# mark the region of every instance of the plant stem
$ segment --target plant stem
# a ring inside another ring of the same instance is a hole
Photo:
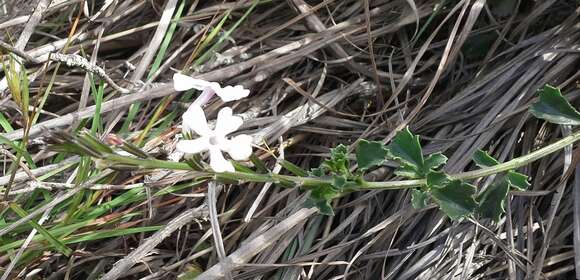
[[[461,173],[449,176],[453,179],[464,180],[479,178],[518,168],[526,165],[537,160],[562,149],[567,146],[572,144],[580,139],[580,131],[559,140],[556,142],[523,156],[511,160],[507,162],[485,168]],[[364,189],[401,189],[414,187],[426,184],[424,178],[419,180],[394,181],[388,182],[367,182],[365,186],[360,186]]]
[[[562,149],[567,146],[572,144],[580,139],[580,130],[556,142],[528,154],[494,166],[452,175],[449,176],[453,179],[466,180],[483,177],[518,168],[528,164],[539,159]],[[237,181],[260,182],[290,182],[300,186],[309,187],[325,184],[332,184],[332,178],[312,177],[306,177],[272,174],[261,174],[242,172],[226,172],[222,173],[204,172],[199,172],[200,176],[214,177],[217,179]],[[187,163],[182,163],[151,159],[142,159],[117,155],[108,155],[107,160],[118,163],[137,166],[148,169],[162,168],[166,169],[183,170],[191,170],[191,168]],[[412,188],[426,184],[426,179],[419,179],[415,180],[390,181],[376,182],[360,182],[359,186],[361,190],[374,189],[380,189],[387,190]]]
[[[562,149],[567,146],[572,144],[580,139],[580,131],[575,133],[561,139],[556,142],[537,150],[533,152],[517,158],[515,158],[507,162],[496,165],[486,168],[461,173],[451,177],[457,179],[461,179],[465,180],[478,178],[495,174],[518,168],[526,165],[537,160]]]

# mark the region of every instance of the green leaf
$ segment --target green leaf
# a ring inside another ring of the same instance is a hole
[[[530,107],[530,112],[537,118],[543,119],[551,123],[566,125],[580,125],[580,113],[572,107],[568,101],[563,97],[559,89],[546,84],[540,92],[540,99]]]
[[[307,173],[311,176],[316,177],[321,177],[325,175],[325,168],[323,167],[319,167],[317,168],[313,168]]]
[[[303,206],[309,208],[314,207],[318,208],[319,212],[324,215],[330,215],[330,216],[334,215],[330,202],[341,194],[333,185],[325,184],[318,186],[310,191],[310,196]]]
[[[444,172],[433,171],[429,173],[428,172],[426,179],[428,188],[437,187],[441,186],[442,185],[448,184],[450,180],[449,176],[444,173]]]
[[[528,176],[525,175],[518,172],[513,171],[509,171],[506,176],[506,180],[510,183],[510,187],[515,188],[522,191],[527,189],[530,185],[528,181]]]
[[[481,167],[482,168],[493,166],[498,164],[501,163],[491,156],[485,151],[481,150],[477,150],[474,154],[473,159],[477,166]]]
[[[442,211],[448,215],[451,219],[456,220],[471,215],[478,206],[474,198],[474,195],[476,190],[473,185],[457,180],[451,180],[447,175],[442,172],[430,172],[427,176],[427,182],[430,193],[432,197],[439,206]]]
[[[22,155],[27,162],[30,166],[34,167],[34,162],[32,158],[28,152],[19,145],[0,135],[0,144],[2,144],[6,145],[15,150],[18,154]]]
[[[320,177],[327,175],[343,175],[348,177],[349,179],[352,175],[349,169],[350,162],[348,158],[348,151],[346,146],[341,144],[330,150],[332,151],[329,153],[331,154],[330,158],[323,161],[318,168],[312,168],[310,172],[307,173],[311,176]]]
[[[331,150],[331,158],[324,161],[323,165],[327,167],[331,171],[337,174],[349,174],[348,165],[349,165],[348,152],[347,147],[341,144]]]
[[[525,175],[518,172],[512,171],[508,171],[505,177],[511,188],[515,188],[519,190],[524,190],[529,187],[528,176]],[[493,166],[501,163],[487,153],[487,152],[480,150],[475,152],[473,159],[478,166],[483,168]]]
[[[396,161],[400,164],[399,168],[395,171],[395,174],[412,179],[424,178],[428,173],[439,168],[447,162],[447,157],[440,153],[429,155],[425,160],[422,154],[422,149],[419,141],[419,137],[411,133],[408,128],[405,128],[396,135],[392,142],[387,148],[388,156]]]
[[[395,175],[408,178],[409,179],[418,179],[423,177],[413,164],[412,165],[405,163],[401,163],[399,167],[394,171]]]
[[[416,166],[417,170],[421,169],[424,164],[424,160],[422,154],[422,150],[420,145],[418,136],[414,135],[410,132],[408,128],[406,128],[397,133],[397,134],[388,148],[391,157],[397,160],[400,160],[409,164]]]
[[[347,178],[344,176],[334,175],[332,178],[333,186],[335,189],[340,190],[344,189],[347,185]]]
[[[428,156],[424,161],[424,168],[423,172],[426,174],[431,170],[437,169],[438,168],[446,163],[448,158],[444,155],[440,153],[436,153]]]
[[[510,189],[510,185],[507,180],[501,180],[496,183],[491,185],[482,193],[478,197],[479,204],[478,211],[481,216],[492,219],[496,222],[498,222],[505,211],[505,200]]]
[[[358,144],[356,150],[356,156],[358,165],[358,169],[362,171],[367,170],[376,166],[382,165],[386,159],[388,152],[385,146],[382,142],[374,141],[369,141],[362,139]]]
[[[257,173],[267,173],[268,171],[268,167],[266,167],[266,165],[263,160],[262,160],[257,156],[255,154],[251,154],[253,155],[250,155],[250,160],[254,165],[256,168]]]
[[[43,227],[36,222],[32,220],[27,223],[33,227],[58,251],[66,256],[69,256],[74,252],[57,238],[50,233]],[[25,210],[15,203],[10,203],[9,205],[12,210],[21,217],[25,217],[29,214]]]
[[[289,171],[293,174],[297,176],[304,177],[308,176],[308,172],[296,165],[286,160],[282,160],[278,163],[280,163],[280,165]]]
[[[334,212],[329,200],[318,199],[314,199],[315,198],[309,198],[305,201],[304,206],[305,208],[309,208],[316,207],[319,213],[323,215],[334,216]]]
[[[428,198],[429,198],[428,193],[417,189],[413,189],[411,195],[412,193],[412,206],[416,209],[418,209],[426,207]]]
[[[316,207],[317,207],[320,214],[330,216],[334,216],[334,212],[332,206],[331,207],[330,201],[317,201],[316,203]]]

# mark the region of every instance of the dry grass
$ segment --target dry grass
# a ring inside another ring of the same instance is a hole
[[[569,128],[546,124],[526,112],[538,89],[547,83],[558,86],[573,105],[579,96],[580,27],[577,1],[429,1],[229,1],[39,1],[0,1],[0,27],[5,63],[10,52],[26,66],[30,83],[30,112],[40,112],[37,122],[26,119],[4,80],[0,84],[1,137],[26,143],[32,162],[23,161],[14,174],[9,167],[20,156],[6,146],[0,146],[4,166],[0,184],[12,192],[0,206],[0,273],[7,279],[140,279],[188,279],[203,271],[199,279],[446,279],[580,279],[580,235],[580,175],[574,180],[561,180],[568,168],[579,168],[571,164],[573,149],[551,155],[518,170],[532,177],[531,191],[510,193],[506,216],[499,223],[471,220],[452,222],[434,206],[416,210],[411,207],[409,191],[360,191],[334,201],[336,216],[319,216],[314,209],[301,208],[306,195],[298,189],[263,183],[219,184],[201,182],[194,171],[126,171],[96,170],[92,160],[44,150],[45,129],[92,127],[105,140],[110,133],[141,145],[142,149],[161,160],[172,155],[181,113],[193,96],[174,92],[170,83],[174,70],[182,70],[198,77],[227,84],[242,84],[252,90],[251,97],[232,105],[246,120],[243,130],[265,140],[257,154],[273,172],[286,172],[277,165],[275,155],[306,169],[316,167],[331,147],[364,138],[389,142],[397,131],[409,125],[412,131],[421,136],[425,153],[442,152],[450,158],[445,170],[452,173],[473,169],[470,156],[478,149],[486,149],[502,162],[528,153],[570,132]],[[74,252],[68,257],[47,241],[23,241],[29,236],[39,235],[29,221],[34,220]],[[375,182],[395,179],[392,166],[384,166],[367,176]],[[24,219],[12,212],[13,203],[33,214]],[[50,54],[54,52],[87,58],[78,63]],[[215,100],[205,111],[212,117],[223,104]],[[102,89],[103,102],[98,101],[99,84],[106,78],[111,80]],[[481,189],[491,182],[487,179],[474,182]],[[87,3],[88,14],[83,14],[80,3]],[[92,120],[99,111],[100,126]]]

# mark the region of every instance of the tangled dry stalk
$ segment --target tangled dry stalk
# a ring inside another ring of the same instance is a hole
[[[170,83],[174,70],[189,70],[195,77],[252,88],[252,96],[233,105],[246,121],[244,131],[264,140],[258,154],[272,172],[284,172],[276,160],[282,158],[306,169],[316,166],[338,143],[351,144],[363,138],[388,142],[406,125],[422,138],[425,153],[442,152],[449,157],[446,171],[456,173],[474,168],[470,156],[478,149],[486,149],[502,162],[528,153],[570,133],[570,128],[547,124],[526,113],[539,88],[548,83],[557,86],[574,105],[579,97],[580,27],[578,1],[458,0],[230,1],[82,1],[1,1],[0,16],[2,71],[6,71],[9,54],[25,66],[30,85],[31,110],[40,112],[38,121],[27,129],[4,76],[0,83],[1,138],[26,142],[35,167],[24,161],[13,175],[8,168],[17,157],[8,146],[1,146],[4,167],[0,183],[7,195],[0,208],[0,279],[194,279],[264,279],[580,279],[580,168],[575,163],[573,146],[518,170],[533,178],[530,191],[510,193],[506,216],[498,224],[471,219],[453,223],[434,206],[413,210],[408,191],[373,191],[352,193],[335,201],[335,216],[321,216],[313,209],[303,208],[304,193],[298,189],[259,183],[213,185],[199,181],[194,171],[98,171],[79,181],[82,166],[93,163],[77,156],[62,157],[42,147],[48,129],[85,127],[98,111],[103,123],[102,140],[114,132],[129,141],[143,141],[143,150],[159,158],[172,158],[180,112],[192,98],[176,93]],[[37,238],[39,227],[47,230],[73,250],[69,257]],[[389,164],[370,173],[369,180],[390,180],[396,178]],[[97,104],[91,82],[103,79],[103,103]],[[27,211],[23,218],[10,211],[15,203]],[[216,101],[206,109],[213,117],[222,104]],[[485,188],[493,178],[475,181],[479,189]]]

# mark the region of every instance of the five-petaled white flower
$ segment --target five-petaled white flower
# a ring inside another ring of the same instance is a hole
[[[194,154],[209,150],[210,156],[210,166],[216,172],[234,172],[235,170],[231,162],[224,158],[222,151],[226,152],[235,160],[247,160],[250,156],[252,152],[252,137],[244,134],[228,139],[227,135],[237,130],[243,123],[242,117],[232,115],[232,109],[228,107],[222,108],[218,113],[216,124],[214,130],[209,129],[205,115],[202,108],[196,104],[192,104],[183,116],[183,131],[195,132],[200,137],[193,140],[180,140],[177,144],[176,149],[187,154]]]
[[[220,83],[214,82],[209,82],[204,80],[198,79],[185,75],[179,73],[175,73],[173,77],[174,87],[175,91],[186,91],[191,89],[195,89],[205,91],[212,91],[212,96],[214,92],[225,102],[232,101],[247,97],[250,92],[248,89],[244,89],[241,85],[221,87]]]

